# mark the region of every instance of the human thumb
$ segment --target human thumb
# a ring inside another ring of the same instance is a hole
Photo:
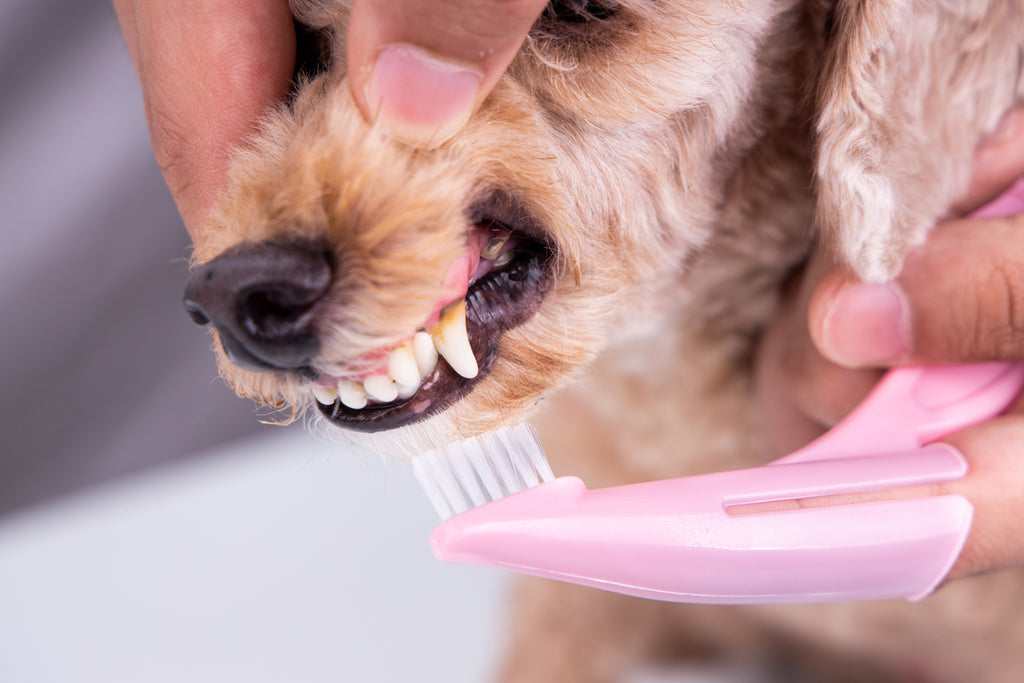
[[[353,95],[363,115],[393,137],[417,146],[430,147],[446,140],[459,130],[495,85],[520,48],[531,27],[546,5],[546,0],[357,0],[353,6],[348,37],[349,77]]]

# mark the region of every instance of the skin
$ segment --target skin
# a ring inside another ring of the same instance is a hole
[[[765,336],[758,364],[758,394],[768,416],[769,447],[778,455],[802,445],[846,414],[878,379],[878,368],[910,363],[1024,358],[1024,326],[1011,303],[1024,298],[1024,219],[950,219],[935,229],[927,245],[910,257],[901,276],[889,287],[905,320],[883,348],[873,348],[871,339],[856,339],[858,331],[893,327],[893,308],[885,316],[862,306],[854,312],[838,303],[855,283],[850,275],[818,255],[792,290],[782,311]],[[255,131],[262,112],[285,96],[296,58],[294,32],[286,0],[195,0],[186,4],[160,0],[112,0],[128,47],[139,73],[154,152],[189,233],[195,239],[225,180],[231,151]],[[348,49],[352,94],[363,115],[405,141],[428,147],[455,132],[498,81],[546,4],[546,0],[358,0],[354,3]],[[1024,492],[1024,459],[1016,453],[1024,444],[1024,401],[1008,415],[953,435],[947,440],[965,454],[973,466],[969,477],[922,493],[954,492],[963,494],[977,506],[975,526],[953,577],[1024,563]],[[1004,129],[979,146],[972,185],[955,210],[958,216],[987,201],[1024,172],[1024,110],[1015,111]],[[428,82],[431,87],[409,90],[414,82]],[[923,491],[897,491],[884,496],[919,494]]]
[[[396,137],[420,146],[428,146],[453,135],[493,88],[519,50],[528,32],[547,4],[546,0],[358,0],[353,4],[347,54],[352,92],[358,106],[368,120],[375,119]],[[409,61],[396,62],[393,57],[397,51],[408,57]]]

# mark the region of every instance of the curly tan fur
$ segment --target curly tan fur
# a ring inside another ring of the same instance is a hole
[[[773,314],[782,284],[817,239],[868,280],[889,278],[963,188],[976,140],[1023,94],[1024,3],[1017,0],[740,1],[622,0],[609,15],[577,23],[542,17],[507,74],[462,132],[434,149],[415,149],[395,141],[361,118],[349,95],[344,61],[347,2],[291,0],[297,18],[327,35],[332,67],[302,86],[293,102],[267,115],[259,135],[236,158],[229,189],[196,240],[194,262],[205,263],[235,244],[306,237],[324,242],[334,256],[334,275],[314,368],[330,376],[358,370],[359,358],[402,341],[428,315],[453,256],[463,250],[475,207],[488,197],[511,197],[531,217],[556,255],[554,284],[534,318],[500,336],[496,367],[465,397],[415,430],[436,443],[524,420],[549,395],[536,419],[556,471],[573,472],[595,486],[758,464],[757,416],[751,401],[751,359],[761,328]],[[1024,625],[1015,618],[1024,580],[1011,572],[952,585],[923,603],[777,608],[691,608],[638,601],[576,588],[529,582],[519,601],[506,681],[617,681],[640,657],[680,652],[762,658],[820,681],[1012,681],[1024,670]],[[240,395],[299,412],[314,404],[308,380],[291,374],[240,369],[218,350],[222,375]],[[376,445],[402,451],[402,430]]]

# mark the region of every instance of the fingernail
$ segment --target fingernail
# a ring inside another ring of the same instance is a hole
[[[838,290],[825,314],[822,333],[823,353],[835,363],[848,367],[861,367],[882,365],[904,359],[910,351],[910,319],[907,299],[901,288],[894,283],[879,284],[847,283]]]
[[[1016,109],[1012,109],[1003,114],[999,121],[993,129],[983,135],[979,141],[979,146],[994,146],[1007,141],[1015,134],[1018,125],[1024,118],[1024,110]]]
[[[385,45],[379,53],[368,81],[367,96],[369,107],[375,112],[377,124],[389,135],[412,145],[423,147],[433,146],[449,138],[463,126],[471,114],[482,80],[482,72],[437,57],[418,47],[402,43]]]

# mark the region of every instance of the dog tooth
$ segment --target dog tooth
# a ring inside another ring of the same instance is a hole
[[[438,357],[438,354],[430,334],[424,331],[420,331],[415,334],[413,341],[413,351],[419,374],[423,377],[430,375],[435,369]]]
[[[442,314],[437,326],[431,332],[436,350],[460,376],[469,379],[476,377],[479,371],[475,357],[468,338],[466,323],[466,303],[464,299],[450,305]]]
[[[421,385],[418,383],[408,385],[396,383],[395,385],[397,389],[397,398],[402,399],[406,399],[411,397],[417,393]]]
[[[333,388],[325,386],[321,384],[314,384],[312,388],[313,395],[318,402],[325,405],[332,405],[337,399],[337,390]]]
[[[507,230],[500,230],[490,237],[481,251],[480,255],[482,259],[492,260],[498,256],[501,250],[509,239],[511,232]]]
[[[341,380],[338,385],[338,395],[342,403],[349,408],[358,410],[366,407],[368,401],[366,392],[362,384],[349,380]]]
[[[391,351],[388,357],[388,374],[399,387],[419,386],[421,375],[416,363],[412,343],[407,343]]]
[[[394,381],[386,375],[372,375],[364,380],[363,384],[367,397],[385,403],[393,401],[398,397],[398,390]]]

